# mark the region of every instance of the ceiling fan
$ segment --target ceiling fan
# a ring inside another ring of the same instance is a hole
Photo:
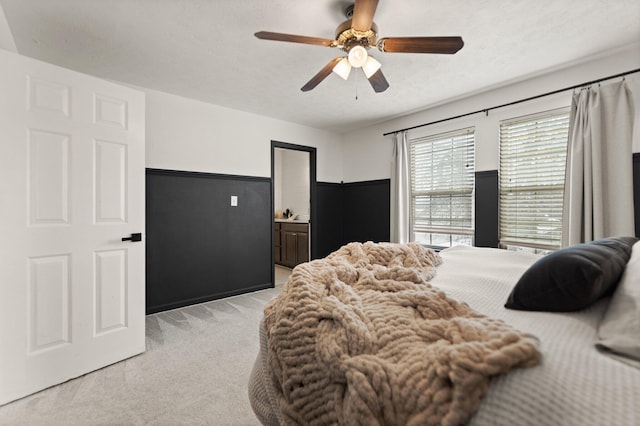
[[[464,43],[461,37],[456,36],[446,37],[393,37],[377,39],[377,25],[372,21],[374,16],[379,0],[355,0],[355,4],[347,8],[345,12],[348,20],[339,25],[336,30],[335,40],[321,38],[264,31],[255,32],[255,36],[260,39],[300,43],[330,47],[336,47],[347,53],[346,57],[339,56],[333,59],[300,89],[305,92],[313,89],[329,75],[334,72],[346,80],[349,75],[351,68],[362,68],[367,78],[375,92],[383,92],[390,86],[381,70],[381,64],[368,54],[367,50],[375,46],[380,52],[454,54],[463,47]]]

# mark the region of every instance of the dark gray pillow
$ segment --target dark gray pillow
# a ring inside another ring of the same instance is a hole
[[[535,311],[567,312],[585,308],[601,298],[610,294],[614,291],[629,259],[633,245],[638,239],[634,237],[603,238],[589,243],[580,244],[556,251],[542,258],[532,265],[522,276],[508,297],[505,307],[511,309]]]

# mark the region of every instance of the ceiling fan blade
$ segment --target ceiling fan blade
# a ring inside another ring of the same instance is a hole
[[[383,38],[378,41],[377,46],[380,51],[385,52],[416,53],[454,54],[465,45],[461,37],[455,36],[453,37],[399,37]]]
[[[366,32],[371,29],[375,12],[378,4],[378,0],[355,0],[354,9],[352,19],[352,28],[358,31]]]
[[[266,40],[270,40],[299,43],[315,45],[319,45],[329,47],[335,47],[335,40],[326,39],[322,38],[305,36],[288,34],[264,31],[261,31],[254,34],[257,38]]]
[[[376,93],[384,92],[389,86],[389,84],[386,79],[381,70],[382,69],[378,69],[368,80]]]
[[[313,77],[300,89],[305,92],[313,89],[329,75],[330,75],[333,69],[336,65],[343,57],[337,57],[332,60],[324,67]]]

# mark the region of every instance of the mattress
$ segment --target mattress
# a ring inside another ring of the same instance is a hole
[[[599,352],[594,345],[598,338],[598,326],[610,300],[604,299],[585,309],[570,313],[553,313],[506,310],[503,305],[517,280],[540,256],[494,249],[457,246],[440,252],[443,261],[431,283],[445,292],[449,297],[466,303],[472,308],[485,315],[503,320],[517,329],[535,335],[540,341],[539,348],[542,354],[542,361],[538,366],[516,370],[494,379],[478,410],[471,420],[470,425],[640,425],[640,370]],[[261,349],[256,360],[249,385],[250,399],[255,413],[263,424],[283,424],[276,407],[272,384],[267,369],[267,332],[260,326]]]

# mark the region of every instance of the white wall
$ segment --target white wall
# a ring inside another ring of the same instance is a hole
[[[279,210],[283,211],[288,209],[296,215],[310,215],[310,153],[305,151],[301,151],[279,148],[275,148],[274,153],[274,213]]]
[[[0,4],[0,49],[2,49],[17,53],[16,45],[11,32],[4,12]]]
[[[394,135],[383,136],[384,133],[464,114],[530,97],[634,69],[640,68],[640,43],[619,50],[609,55],[506,86],[485,92],[366,128],[348,133],[343,135],[343,174],[345,182],[350,182],[389,178]],[[498,135],[499,121],[528,114],[570,105],[572,91],[567,91],[562,93],[532,101],[490,111],[487,116],[482,113],[414,130],[409,133],[409,137],[439,133],[472,126],[476,126],[476,171],[494,170],[498,168]],[[627,81],[634,94],[636,115],[634,137],[634,152],[640,152],[640,74],[627,75]]]
[[[271,177],[271,140],[313,147],[317,147],[317,181],[338,182],[342,180],[342,153],[340,134],[230,109],[148,89],[143,89],[146,94],[147,150],[145,167],[154,168],[264,177]]]

